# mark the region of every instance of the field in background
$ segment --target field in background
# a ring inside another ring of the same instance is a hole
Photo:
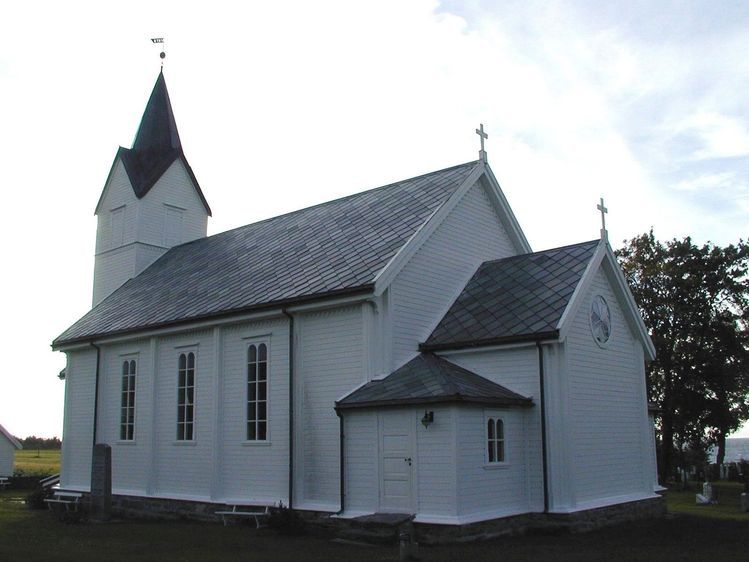
[[[46,476],[59,473],[60,469],[60,461],[61,449],[23,449],[15,451],[14,471],[20,475],[29,476]]]

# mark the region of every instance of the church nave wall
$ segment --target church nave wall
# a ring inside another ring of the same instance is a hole
[[[393,357],[390,371],[400,366],[418,354],[418,344],[424,342],[482,262],[514,255],[516,252],[491,203],[484,187],[478,181],[463,197],[392,282],[391,291]]]

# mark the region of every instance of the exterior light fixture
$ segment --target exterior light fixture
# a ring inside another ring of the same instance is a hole
[[[432,411],[426,411],[426,409],[423,418],[422,416],[421,422],[424,426],[426,428],[431,424],[434,422],[434,412]]]

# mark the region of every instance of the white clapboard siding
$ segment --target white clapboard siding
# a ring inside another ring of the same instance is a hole
[[[482,185],[478,182],[466,194],[395,278],[391,287],[393,359],[391,369],[397,368],[415,355],[419,344],[426,339],[478,267],[483,261],[507,257],[516,253]]]
[[[211,479],[213,462],[212,455],[214,413],[213,382],[214,374],[213,339],[210,330],[159,339],[156,386],[157,417],[154,430],[155,434],[157,455],[155,462],[155,490],[157,494],[166,496],[208,498],[210,494]],[[187,353],[191,351],[196,354],[195,391],[194,441],[177,441],[177,402],[178,358],[180,353]]]
[[[340,497],[339,474],[339,421],[334,410],[334,402],[354,389],[364,380],[363,353],[363,316],[360,305],[311,314],[300,315],[295,326],[298,331],[298,344],[297,367],[295,378],[296,433],[298,440],[295,458],[295,470],[298,476],[295,503],[330,509],[337,509]]]
[[[0,476],[4,477],[11,476],[13,473],[14,460],[16,448],[15,446],[4,434],[0,433]]]
[[[150,245],[167,247],[200,238],[205,237],[207,225],[207,215],[204,207],[181,160],[177,158],[146,195],[140,201],[141,205],[138,217],[139,223],[138,227],[139,241]],[[167,205],[172,209],[182,211],[182,232],[178,242],[169,244],[165,236],[165,232],[167,213]]]
[[[169,247],[206,236],[207,214],[183,163],[178,159],[169,167],[144,197],[140,199],[136,197],[122,163],[118,158],[97,211],[97,235],[94,277],[94,306],[128,280],[141,272],[166,251]],[[167,217],[177,213],[181,219],[173,223],[179,226],[179,232],[167,232]],[[114,217],[123,224],[117,230],[116,240],[112,238]]]
[[[217,496],[231,502],[264,502],[288,504],[289,430],[289,350],[288,319],[280,319],[273,321],[241,324],[223,330],[222,345],[221,393],[219,397],[221,428],[221,447],[218,460],[220,473],[220,489]],[[247,422],[247,351],[250,344],[256,344],[265,342],[269,347],[268,382],[268,438],[266,442],[248,442],[246,430]]]
[[[121,160],[117,159],[97,211],[96,255],[136,240],[137,204],[138,200],[136,196]],[[112,211],[124,207],[123,224],[123,235],[121,240],[112,240]]]
[[[522,413],[525,432],[523,439],[523,453],[526,470],[525,480],[527,511],[539,511],[543,509],[543,472],[541,430],[540,388],[538,358],[538,352],[536,346],[510,347],[506,349],[479,350],[444,354],[447,359],[471,371],[526,397],[533,398],[534,406]],[[467,515],[482,508],[481,503],[460,495],[462,501],[460,505],[461,515]],[[471,468],[459,463],[459,473],[462,483],[471,472],[463,472]],[[466,429],[465,424],[461,423],[461,431]],[[519,458],[512,464],[516,466],[520,462]],[[463,439],[459,435],[459,443]],[[500,503],[498,509],[504,505]]]
[[[65,413],[63,427],[61,470],[61,487],[86,490],[90,489],[90,479],[93,432],[93,421],[96,363],[96,351],[93,348],[68,352],[65,385]]]
[[[345,435],[345,476],[346,512],[376,512],[378,508],[379,488],[378,455],[378,425],[377,412],[373,410],[344,411]]]
[[[643,480],[653,481],[649,474],[644,475],[650,451],[645,450],[644,432],[646,411],[641,365],[642,355],[635,354],[634,339],[626,322],[621,308],[603,271],[599,270],[575,317],[567,340],[569,409],[569,437],[575,498],[577,505],[643,491]],[[596,344],[591,333],[589,317],[592,297],[599,294],[605,298],[611,311],[612,331],[610,339],[603,348]]]
[[[526,466],[527,441],[525,437],[525,421],[526,411],[517,409],[500,409],[489,407],[459,408],[458,439],[458,485],[457,492],[459,515],[464,517],[476,514],[486,514],[488,518],[529,512]],[[503,419],[504,424],[505,450],[506,462],[500,465],[487,463],[487,416]]]
[[[437,517],[456,517],[456,501],[457,485],[456,462],[455,423],[458,409],[454,406],[430,405],[421,408],[411,408],[410,412],[418,422],[427,410],[434,411],[434,422],[425,428],[421,423],[416,423],[417,456],[415,460],[417,471],[417,512],[422,518]]]
[[[107,346],[102,346],[102,361],[100,373],[99,410],[103,414],[98,417],[97,442],[110,444],[112,448],[112,486],[114,492],[147,492],[151,440],[150,423],[152,408],[152,399],[151,395],[152,381],[150,349],[148,340],[140,340],[127,344]],[[136,360],[135,425],[134,440],[120,440],[122,393],[122,372],[123,362]]]

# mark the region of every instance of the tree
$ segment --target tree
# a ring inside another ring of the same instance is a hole
[[[616,253],[634,294],[656,349],[657,357],[647,368],[649,399],[660,406],[661,477],[664,481],[671,473],[674,450],[681,451],[688,446],[701,448],[714,443],[719,447],[719,462],[725,455],[725,437],[749,417],[749,255],[749,245],[743,242],[723,248],[709,243],[697,247],[689,238],[660,243],[651,231],[626,242]]]

